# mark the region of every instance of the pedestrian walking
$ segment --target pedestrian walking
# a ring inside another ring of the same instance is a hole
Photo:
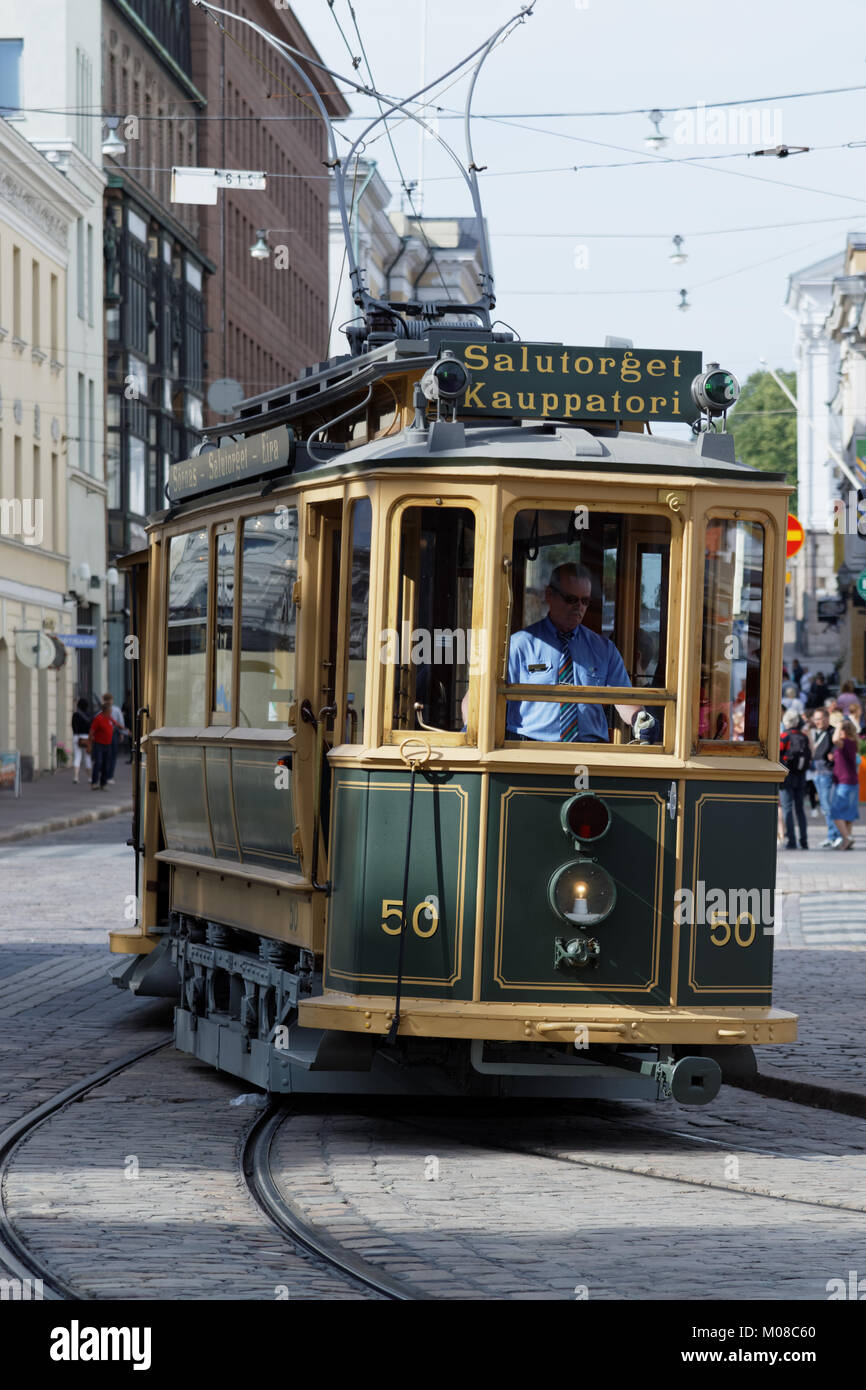
[[[849,679],[842,686],[837,699],[837,706],[847,717],[850,705],[853,703],[858,703],[858,698],[856,694],[854,682]]]
[[[798,688],[800,687],[804,673],[804,670],[798,658],[795,658],[792,664],[791,671],[791,678]]]
[[[830,809],[834,784],[833,769],[833,731],[830,725],[829,713],[822,707],[813,711],[810,737],[812,748],[812,769],[815,787],[826,825],[826,837],[821,843],[821,848],[834,846],[843,839],[837,828]]]
[[[82,760],[85,764],[85,772],[91,772],[92,766],[90,751],[90,735],[91,717],[89,707],[89,703],[85,697],[80,697],[72,716],[73,750],[73,782],[77,784],[79,780],[79,774]]]
[[[113,695],[109,692],[102,696],[102,709],[112,721],[114,728],[109,755],[108,766],[107,784],[113,784],[115,777],[115,771],[119,744],[125,730],[125,724],[122,710],[114,701]]]
[[[859,793],[857,732],[853,723],[848,719],[844,719],[833,736],[833,760],[835,784],[832,796],[830,809],[841,839],[834,848],[848,850],[853,848],[853,822],[859,819]]]
[[[810,685],[806,702],[807,710],[822,706],[829,697],[829,692],[824,673],[819,670]]]
[[[854,725],[857,732],[858,738],[863,738],[866,734],[866,722],[864,722],[864,715],[862,705],[859,700],[851,702],[848,706],[848,717]]]
[[[91,784],[92,790],[104,789],[107,783],[112,741],[115,733],[115,726],[111,716],[110,705],[104,707],[94,716],[90,726],[90,732],[92,755],[92,775]]]
[[[780,741],[780,759],[788,771],[779,793],[786,834],[786,848],[796,849],[795,815],[800,838],[799,845],[802,850],[808,849],[807,830],[804,802],[806,774],[811,764],[811,748],[808,738],[800,729],[800,716],[792,709],[787,709],[783,718],[783,731]]]

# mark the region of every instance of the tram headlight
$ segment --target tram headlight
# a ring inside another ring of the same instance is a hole
[[[426,398],[431,401],[441,400],[451,403],[455,402],[464,395],[472,379],[467,368],[450,350],[445,350],[438,361],[422,376],[421,387]]]
[[[616,900],[616,889],[612,879],[605,869],[592,860],[580,859],[569,863],[556,870],[549,881],[548,894],[550,905],[558,917],[581,928],[588,928],[604,920],[613,910]]]
[[[693,380],[691,387],[692,399],[699,409],[713,416],[722,415],[734,405],[740,393],[739,383],[733,374],[721,368],[718,363],[709,363],[707,369]]]
[[[568,836],[583,843],[593,843],[601,839],[608,831],[611,821],[611,814],[609,808],[601,798],[590,792],[581,792],[565,801],[561,809],[560,818],[563,831]]]

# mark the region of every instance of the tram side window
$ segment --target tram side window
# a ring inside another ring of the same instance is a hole
[[[463,700],[469,689],[470,675],[480,668],[484,657],[478,639],[484,636],[472,630],[475,539],[475,516],[467,507],[408,507],[402,517],[396,630],[386,633],[380,656],[393,667],[393,728],[403,730],[432,726],[433,730],[458,733],[464,728]]]
[[[759,703],[761,648],[761,621],[764,551],[764,527],[754,522],[712,518],[706,528],[699,731],[700,739],[727,742],[758,742],[759,733]]]
[[[532,508],[519,511],[515,517],[511,573],[512,599],[508,669],[508,685],[626,687],[666,689],[671,529],[669,519],[659,516]],[[634,700],[606,704],[509,699],[506,712],[506,740],[554,742],[605,742],[615,736],[627,742],[633,738],[632,720],[644,706],[658,722],[650,732],[650,742],[663,742],[665,720],[673,718],[673,703],[656,704],[636,691]]]
[[[218,534],[216,538],[216,640],[213,711],[219,715],[230,715],[232,707],[232,646],[234,599],[235,535],[231,532]]]
[[[242,551],[239,700],[239,725],[253,728],[288,727],[289,707],[295,698],[296,610],[291,596],[297,577],[298,553],[298,508],[282,506],[273,512],[247,518],[244,522]]]
[[[366,677],[370,578],[371,520],[372,512],[369,498],[361,498],[353,504],[351,540],[351,587],[349,612],[346,731],[345,740],[351,743],[363,740],[365,709],[364,705]]]
[[[191,727],[204,725],[206,721],[207,619],[209,557],[207,530],[176,535],[170,540],[165,703],[164,723],[168,727]]]

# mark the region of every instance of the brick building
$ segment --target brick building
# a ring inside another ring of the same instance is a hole
[[[260,191],[220,191],[216,206],[197,206],[200,247],[218,269],[206,282],[205,384],[226,377],[238,379],[246,396],[257,394],[295,377],[303,366],[328,355],[328,221],[329,183],[325,131],[301,82],[275,50],[251,30],[229,24],[232,37],[227,37],[199,9],[191,13],[191,72],[194,83],[207,97],[207,106],[198,123],[198,166],[264,170],[268,175],[268,188]],[[246,0],[237,11],[309,55],[319,57],[292,12],[261,0]],[[332,118],[346,114],[349,108],[326,75],[307,67]],[[271,255],[260,260],[249,256],[259,230],[264,228]]]

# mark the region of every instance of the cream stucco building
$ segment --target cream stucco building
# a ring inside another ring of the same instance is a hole
[[[6,120],[0,120],[0,469],[0,749],[20,751],[24,776],[52,769],[58,741],[68,747],[72,694],[70,656],[60,642],[40,639],[40,632],[56,639],[75,630],[75,604],[67,596],[68,537],[66,442],[78,430],[69,418],[66,379],[68,245],[71,225],[85,212],[89,200]]]

